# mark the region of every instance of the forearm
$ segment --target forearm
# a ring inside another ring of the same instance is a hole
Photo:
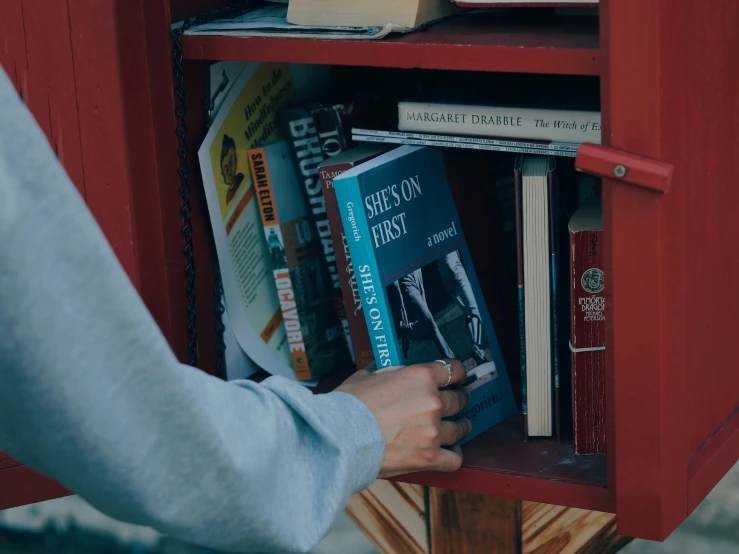
[[[0,447],[23,462],[51,476],[111,516],[154,527],[173,536],[219,548],[249,551],[299,551],[308,549],[324,534],[351,494],[369,484],[378,473],[383,458],[383,438],[373,414],[355,397],[341,393],[315,397],[297,384],[274,378],[259,386],[252,383],[228,384],[178,363],[69,180],[59,168],[45,140],[0,71],[0,322]]]

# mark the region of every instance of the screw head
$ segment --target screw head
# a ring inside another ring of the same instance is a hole
[[[623,178],[627,173],[627,168],[623,165],[619,164],[614,167],[613,172],[614,175],[619,178]]]

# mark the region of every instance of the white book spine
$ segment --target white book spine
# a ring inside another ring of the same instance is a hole
[[[549,155],[568,157],[576,157],[577,152],[564,150],[552,149],[547,147],[537,148],[533,148],[517,146],[501,146],[445,140],[438,140],[418,139],[401,136],[385,136],[374,134],[361,134],[353,131],[352,140],[359,142],[370,142],[425,146],[432,146],[468,149],[519,153],[524,154]]]
[[[601,144],[601,114],[596,111],[585,111],[506,107],[410,102],[400,102],[398,106],[398,127],[400,131],[511,138],[578,143],[587,142]]]
[[[357,128],[353,128],[352,133],[360,135],[370,135],[379,137],[452,142],[467,145],[477,144],[485,146],[542,149],[570,152],[576,154],[580,146],[579,143],[545,141],[535,142],[531,142],[524,140],[505,140],[493,138],[483,138],[466,136],[444,135],[424,133],[417,133],[401,131],[391,131]]]

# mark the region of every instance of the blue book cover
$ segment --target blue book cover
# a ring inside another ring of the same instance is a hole
[[[498,423],[516,414],[517,408],[497,339],[477,278],[447,178],[441,150],[435,147],[402,146],[354,168],[335,178],[334,185],[376,361],[378,368],[431,362],[440,358],[456,358],[464,363],[469,376],[463,386],[470,392],[471,400],[465,410],[454,418],[468,417],[472,423],[473,431],[458,444],[463,444]]]

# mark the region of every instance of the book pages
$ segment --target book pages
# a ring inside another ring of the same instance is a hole
[[[538,157],[526,157],[523,164],[522,181],[524,275],[525,303],[526,364],[528,421],[530,436],[551,436],[553,427],[552,408],[552,375],[550,249],[549,195],[547,177],[547,158]]]

